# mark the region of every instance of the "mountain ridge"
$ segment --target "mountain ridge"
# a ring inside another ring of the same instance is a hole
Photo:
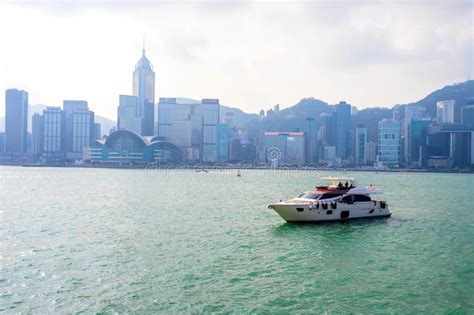
[[[288,131],[299,130],[306,130],[309,126],[306,118],[314,118],[314,127],[312,124],[312,130],[321,125],[321,114],[329,114],[334,111],[335,106],[324,101],[311,97],[302,99],[294,105],[280,110],[280,114],[273,119],[266,119],[260,122],[258,114],[247,113],[235,107],[225,105],[221,105],[221,118],[228,112],[233,113],[235,125],[244,127],[248,129],[250,134],[257,134],[261,127],[265,130],[284,130]],[[455,119],[459,120],[462,107],[474,99],[474,79],[448,85],[429,93],[423,98],[417,101],[404,104],[397,104],[390,107],[375,107],[359,110],[357,114],[353,116],[353,127],[363,123],[369,130],[368,141],[376,141],[377,123],[380,119],[392,117],[392,112],[394,108],[400,108],[402,117],[404,114],[403,108],[407,106],[420,106],[426,108],[426,112],[432,117],[436,117],[436,102],[443,100],[455,100]],[[107,133],[112,127],[116,125],[116,122],[108,118],[96,114],[96,121],[102,125],[102,134]],[[45,106],[43,105],[31,105],[29,121],[31,121],[32,114],[36,112],[41,113]],[[190,98],[177,98],[178,103],[198,103],[201,101]],[[4,117],[0,117],[0,131],[4,131]],[[29,122],[29,130],[31,130],[31,122]]]

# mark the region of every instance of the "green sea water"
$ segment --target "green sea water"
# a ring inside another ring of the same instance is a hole
[[[0,312],[13,313],[128,312],[149,313],[244,313],[348,313],[474,313],[474,176],[466,174],[437,174],[349,172],[362,184],[375,184],[386,191],[385,197],[393,214],[392,218],[314,225],[286,224],[274,211],[266,209],[268,202],[294,196],[318,183],[320,177],[342,173],[291,171],[243,171],[240,179],[231,171],[218,171],[200,174],[187,170],[146,171],[138,170],[0,167]]]

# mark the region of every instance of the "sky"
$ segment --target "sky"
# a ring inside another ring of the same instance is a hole
[[[161,97],[219,98],[221,103],[254,113],[280,104],[281,109],[296,104],[301,98],[313,97],[333,104],[344,100],[360,108],[380,106],[387,107],[419,100],[438,88],[474,77],[474,1],[288,1],[282,2],[260,1],[120,1],[53,1],[49,0],[11,1],[0,0],[0,91],[10,88],[26,89],[29,93],[30,104],[61,106],[64,99],[87,99],[90,108],[98,114],[115,120],[119,94],[132,94],[132,71],[141,54],[144,36],[146,52],[156,71],[156,96]],[[0,116],[4,116],[4,106],[0,106]]]

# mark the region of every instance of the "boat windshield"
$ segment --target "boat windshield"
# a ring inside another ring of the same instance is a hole
[[[330,199],[342,196],[340,194],[336,194],[326,193],[328,194],[323,194],[325,195],[321,196],[320,200]]]
[[[301,194],[298,198],[313,199],[317,199],[321,196],[320,194],[310,193],[305,193]]]

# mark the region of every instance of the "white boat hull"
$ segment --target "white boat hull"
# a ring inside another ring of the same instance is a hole
[[[304,203],[306,204],[299,204],[284,202],[275,203],[268,206],[279,214],[287,222],[312,222],[316,223],[321,222],[347,221],[352,219],[371,218],[390,217],[391,215],[387,204],[378,202],[371,201],[369,202],[361,202],[352,204],[342,203],[334,203],[332,206],[331,203],[327,203],[327,210],[320,203],[318,208],[315,204]]]

